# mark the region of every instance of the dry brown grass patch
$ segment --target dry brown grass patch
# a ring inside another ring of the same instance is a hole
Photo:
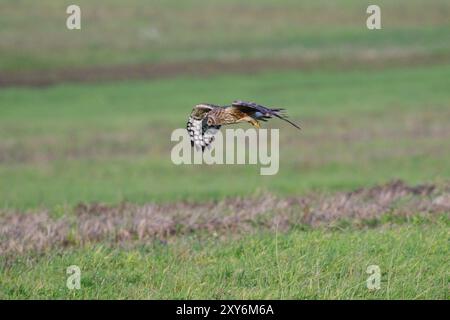
[[[199,233],[214,236],[232,234],[242,234],[256,231],[277,229],[283,231],[298,227],[328,227],[339,226],[340,221],[350,221],[354,226],[369,227],[368,221],[376,221],[386,215],[406,219],[418,215],[430,219],[450,212],[450,187],[448,183],[442,186],[430,185],[409,186],[401,181],[394,181],[383,185],[361,189],[351,192],[341,192],[333,194],[315,193],[299,197],[278,197],[271,194],[250,198],[229,198],[222,201],[201,203],[179,202],[164,204],[151,203],[143,205],[124,203],[114,206],[96,203],[90,204],[81,203],[60,218],[56,218],[48,211],[27,213],[19,212],[4,212],[0,214],[0,254],[42,251],[55,247],[78,246],[89,243],[102,242],[118,244],[145,243],[155,240],[167,240],[175,236]]]

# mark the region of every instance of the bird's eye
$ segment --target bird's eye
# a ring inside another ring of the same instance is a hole
[[[208,118],[207,123],[208,125],[212,125],[212,119],[210,118]]]

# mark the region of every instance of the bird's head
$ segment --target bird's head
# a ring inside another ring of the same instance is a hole
[[[216,124],[214,118],[210,116],[208,116],[207,119],[207,125],[210,126],[214,126]]]

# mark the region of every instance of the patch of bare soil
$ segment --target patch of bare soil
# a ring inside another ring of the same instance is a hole
[[[182,75],[204,76],[225,73],[247,74],[270,70],[309,70],[327,67],[341,69],[368,68],[383,68],[395,66],[410,66],[420,64],[437,64],[450,61],[447,54],[423,54],[419,52],[392,52],[376,53],[368,51],[345,56],[327,57],[314,54],[296,57],[266,58],[223,61],[208,60],[204,61],[189,61],[166,63],[93,67],[36,71],[10,72],[0,71],[0,87],[21,86],[30,86],[34,87],[54,85],[65,82],[94,82],[142,79],[154,79],[165,78]]]
[[[376,225],[383,217],[390,217],[391,221],[406,221],[410,218],[418,215],[431,220],[439,216],[450,212],[450,183],[442,186],[430,185],[409,186],[401,181],[394,181],[387,184],[353,191],[330,194],[312,194],[300,197],[283,198],[268,194],[255,198],[231,198],[218,202],[195,203],[183,202],[162,205],[150,203],[145,205],[139,205],[124,203],[117,206],[110,206],[96,203],[90,204],[81,203],[61,218],[55,218],[47,211],[25,213],[21,212],[0,212],[0,254],[11,254],[35,251],[39,252],[58,247],[77,246],[90,243],[102,242],[116,244],[150,243],[154,240],[165,241],[175,236],[199,233],[211,236],[225,236],[231,234],[245,234],[262,230],[273,230],[286,231],[293,228],[316,227],[339,228],[343,220],[357,227],[368,227]]]

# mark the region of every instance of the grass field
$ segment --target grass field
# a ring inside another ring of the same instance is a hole
[[[3,139],[0,143],[1,154],[0,175],[2,182],[0,192],[4,206],[8,208],[27,208],[95,201],[117,203],[125,200],[134,202],[184,200],[201,200],[266,191],[290,194],[312,190],[347,190],[399,178],[411,183],[436,182],[450,175],[450,131],[447,124],[450,115],[448,85],[450,66],[363,72],[309,73],[297,72],[265,73],[258,76],[229,76],[122,83],[95,85],[63,85],[46,89],[6,89],[0,92],[0,132]],[[258,166],[175,166],[170,159],[171,143],[170,134],[174,128],[184,128],[187,115],[196,101],[217,101],[225,104],[235,97],[282,105],[304,126],[300,133],[277,121],[268,125],[281,126],[280,172],[274,176],[260,176]]]
[[[370,31],[365,28],[366,3],[352,0],[329,3],[325,1],[219,1],[206,4],[198,0],[145,2],[80,1],[83,19],[81,32],[65,30],[65,1],[1,1],[0,6],[0,272],[0,299],[32,298],[127,298],[334,299],[449,299],[450,127],[450,26],[448,1],[381,1],[383,30]],[[274,119],[263,126],[280,129],[280,171],[275,176],[260,176],[258,165],[174,165],[170,159],[172,130],[184,127],[192,106],[203,101],[225,105],[236,99],[255,101],[265,105],[285,107],[292,119],[302,124],[302,132]],[[82,270],[81,290],[70,291],[66,286],[66,267],[77,264]],[[366,288],[367,266],[378,265],[381,270],[381,289],[373,291]],[[159,72],[132,76],[134,71],[151,64]],[[54,86],[13,86],[17,83],[38,84],[41,76]],[[205,62],[215,70],[184,71]],[[114,81],[117,71],[131,76],[125,81]],[[95,81],[98,70],[108,71],[102,82]]]
[[[406,56],[444,54],[448,56],[450,49],[449,20],[450,6],[446,0],[422,1],[418,0],[378,1],[378,5],[383,9],[383,30],[379,33],[365,29],[366,9],[371,2],[355,0],[323,1],[287,0],[215,1],[187,0],[180,4],[177,0],[128,1],[126,6],[119,0],[98,1],[80,0],[76,3],[82,8],[82,32],[70,32],[65,27],[66,7],[73,2],[66,0],[61,1],[43,0],[38,2],[27,0],[23,1],[1,1],[0,8],[2,15],[0,34],[0,48],[2,55],[0,62],[0,70],[25,71],[32,69],[43,70],[72,67],[176,61],[215,60],[234,60],[263,57],[287,58],[330,57],[334,59],[347,56],[382,54]]]
[[[182,239],[168,245],[158,243],[128,250],[92,246],[50,253],[45,259],[38,257],[18,258],[13,267],[3,267],[1,298],[58,298],[165,299],[281,299],[406,299],[448,299],[448,252],[447,248],[448,224],[439,224],[432,226],[422,225],[402,226],[364,231],[346,230],[345,232],[316,230],[306,232],[296,231],[286,234],[265,233],[245,237],[239,240],[208,240]],[[74,263],[82,269],[82,290],[69,291],[66,287],[66,268]],[[366,268],[373,264],[381,266],[381,290],[369,291],[366,286]]]

